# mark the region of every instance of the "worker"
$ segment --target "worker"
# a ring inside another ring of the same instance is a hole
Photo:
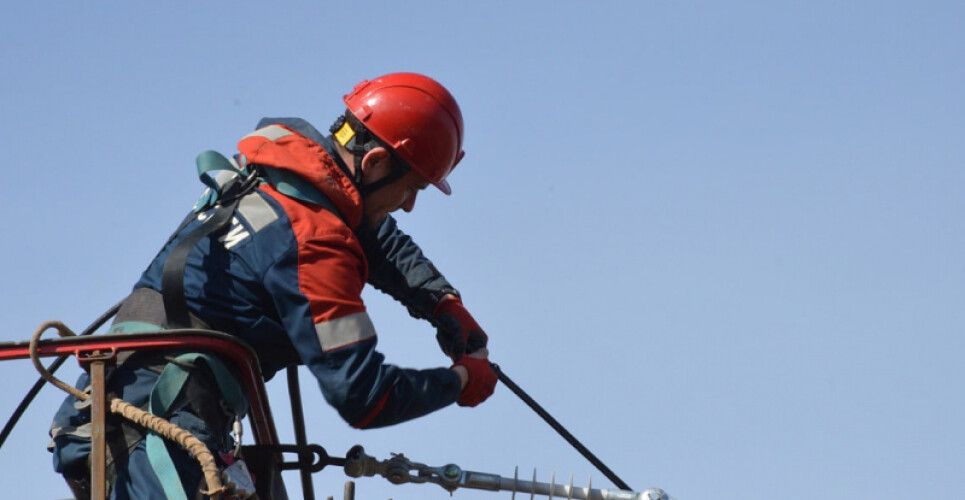
[[[325,136],[303,119],[263,119],[253,132],[242,138],[232,159],[202,154],[207,189],[198,204],[146,269],[119,310],[109,332],[127,333],[176,328],[202,328],[231,334],[253,346],[266,379],[292,364],[306,365],[318,382],[322,395],[350,426],[363,429],[392,425],[433,412],[454,403],[472,408],[492,395],[497,379],[488,362],[488,337],[463,304],[461,296],[389,214],[397,210],[412,211],[421,191],[431,185],[449,196],[448,176],[463,157],[463,118],[457,102],[443,86],[429,77],[412,73],[393,73],[359,83],[344,99],[346,109]],[[246,402],[228,396],[241,391],[227,363],[215,356],[188,352],[144,353],[124,358],[108,376],[108,391],[127,402],[146,408],[195,434],[229,467],[232,423],[246,412]],[[108,418],[108,477],[112,499],[194,498],[203,484],[199,464],[179,447],[112,416]],[[452,366],[417,370],[387,364],[376,348],[377,334],[360,295],[366,282],[402,303],[414,317],[427,320],[436,328],[436,339]],[[90,412],[69,396],[57,413],[51,431],[55,470],[64,475],[78,499],[89,492]],[[188,379],[173,390],[158,382],[170,370],[188,370]],[[86,388],[89,379],[83,374],[76,386]]]

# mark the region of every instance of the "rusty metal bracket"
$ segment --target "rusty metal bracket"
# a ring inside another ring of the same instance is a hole
[[[90,407],[91,417],[91,452],[90,456],[91,464],[91,499],[96,500],[103,500],[107,496],[106,473],[106,408],[107,400],[106,377],[106,369],[108,365],[113,363],[116,358],[116,349],[111,348],[107,353],[98,350],[83,356],[78,352],[74,354],[80,363],[86,366],[91,382],[91,403]]]

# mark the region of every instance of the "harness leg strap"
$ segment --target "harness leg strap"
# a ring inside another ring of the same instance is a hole
[[[189,366],[201,361],[207,365],[214,377],[222,396],[233,412],[239,417],[245,415],[247,408],[247,402],[238,383],[221,361],[215,357],[204,353],[188,353],[175,358],[176,362],[167,364],[152,390],[150,397],[149,410],[152,414],[165,417],[187,381],[191,371],[185,368],[185,364]],[[179,476],[162,437],[153,432],[148,432],[145,445],[149,461],[168,498],[174,500],[188,500],[187,496],[183,489]]]

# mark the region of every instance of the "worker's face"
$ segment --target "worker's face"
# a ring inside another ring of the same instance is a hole
[[[409,212],[413,209],[419,192],[430,184],[416,172],[410,169],[404,176],[366,196],[363,201],[365,222],[371,226],[378,225],[390,213],[400,209]],[[368,168],[363,169],[363,182],[369,184],[378,180],[391,173],[393,167],[391,155],[385,154],[371,158],[372,162],[368,164],[369,154],[362,162]]]

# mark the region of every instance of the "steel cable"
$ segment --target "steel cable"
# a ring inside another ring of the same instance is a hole
[[[633,490],[623,481],[599,459],[581,443],[554,418],[516,384],[503,372],[497,364],[491,363],[492,369],[497,375],[500,381],[505,385],[542,418],[568,442],[618,487],[624,490]]]

